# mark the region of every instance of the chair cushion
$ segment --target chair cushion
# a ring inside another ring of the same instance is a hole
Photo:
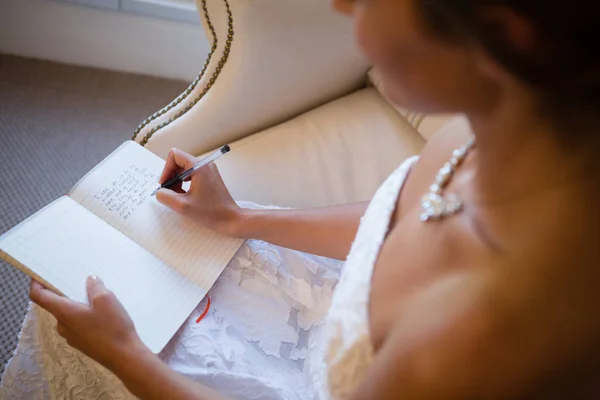
[[[382,182],[405,159],[420,152],[425,142],[415,129],[387,103],[375,89],[369,87],[322,106],[284,123],[231,144],[232,151],[218,161],[218,166],[225,181],[235,199],[285,207],[310,207],[369,200]]]

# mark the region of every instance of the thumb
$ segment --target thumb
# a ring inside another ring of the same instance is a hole
[[[87,292],[90,303],[94,299],[107,292],[109,292],[100,278],[92,275],[87,278],[86,285]]]
[[[177,212],[184,215],[184,206],[187,202],[187,198],[185,193],[178,193],[171,190],[165,189],[160,189],[156,195],[157,201]]]

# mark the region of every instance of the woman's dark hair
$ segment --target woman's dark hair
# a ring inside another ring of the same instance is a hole
[[[448,37],[454,40],[473,40],[482,45],[488,53],[514,75],[538,90],[553,114],[557,109],[597,118],[600,113],[600,6],[596,1],[584,0],[417,0],[423,18],[427,26],[439,37]],[[534,44],[531,50],[525,54],[512,43],[506,32],[506,27],[498,26],[498,22],[486,17],[486,13],[494,8],[507,10],[522,17],[530,23],[534,33]]]

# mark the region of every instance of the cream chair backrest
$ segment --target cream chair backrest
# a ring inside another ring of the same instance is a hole
[[[210,57],[201,76],[180,96],[170,105],[145,121],[136,132],[135,139],[163,158],[171,147],[177,147],[196,155],[287,120],[308,110],[349,93],[365,85],[368,64],[355,44],[350,20],[335,13],[327,0],[197,0],[198,9],[209,40],[214,44]]]

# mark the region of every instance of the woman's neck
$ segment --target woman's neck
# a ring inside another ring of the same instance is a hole
[[[501,205],[524,198],[541,194],[546,191],[590,179],[589,169],[585,168],[591,159],[584,149],[580,151],[573,148],[567,149],[559,138],[559,133],[549,120],[537,116],[534,106],[526,101],[506,101],[489,113],[468,116],[476,138],[475,166],[474,181],[476,188],[474,201],[482,205]],[[598,173],[591,178],[598,180]],[[575,136],[581,132],[572,132]]]

